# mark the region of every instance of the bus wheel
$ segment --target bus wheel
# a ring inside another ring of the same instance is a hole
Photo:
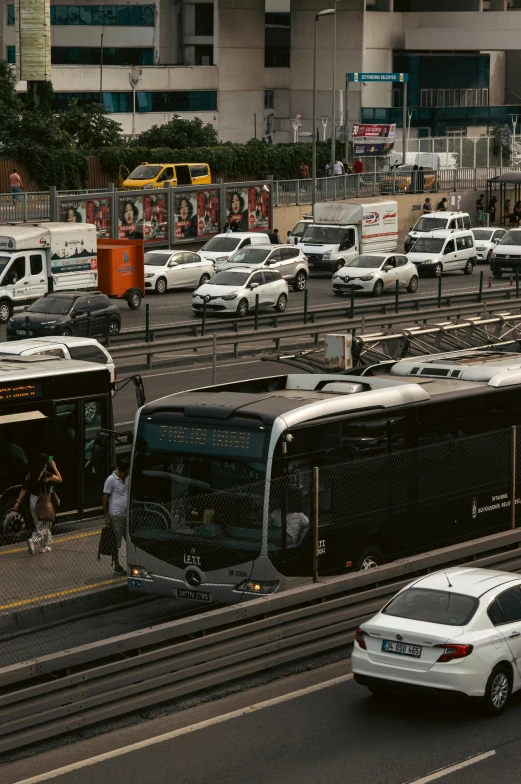
[[[357,570],[367,570],[376,568],[384,563],[384,554],[378,545],[368,545],[359,555],[355,560],[354,569]]]
[[[28,511],[21,505],[17,511],[13,511],[13,506],[16,500],[16,496],[3,501],[0,505],[0,536],[4,544],[14,541],[20,538],[21,533],[31,528],[31,520],[27,517]]]

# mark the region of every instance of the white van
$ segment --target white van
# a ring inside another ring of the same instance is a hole
[[[434,231],[458,229],[470,229],[471,225],[470,214],[463,212],[435,211],[430,214],[422,215],[405,238],[404,243],[404,249],[407,254],[416,241],[421,236],[426,236]]]
[[[473,233],[469,230],[443,230],[429,233],[417,239],[412,249],[408,254],[409,259],[416,265],[419,275],[425,275],[439,277],[445,272],[450,272],[459,270],[468,275],[472,273],[477,260],[477,253]]]
[[[312,223],[313,219],[312,215],[302,215],[298,222],[292,229],[288,234],[287,244],[298,244],[304,233],[308,225]]]
[[[230,256],[238,250],[249,245],[271,243],[268,233],[252,232],[230,232],[216,235],[203,245],[198,254],[205,259],[215,262],[218,261],[222,262],[227,261]]]

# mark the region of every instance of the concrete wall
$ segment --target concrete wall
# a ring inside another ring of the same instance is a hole
[[[433,41],[437,49],[445,51],[484,50],[516,50],[520,49],[521,12],[511,12],[505,13],[492,11],[485,13],[476,12],[430,13],[403,13],[403,21],[405,37],[405,48],[412,51],[433,49]]]

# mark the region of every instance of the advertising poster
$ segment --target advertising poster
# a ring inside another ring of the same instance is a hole
[[[369,142],[365,143],[356,143],[353,145],[354,149],[354,157],[383,157],[389,155],[394,146],[394,142],[380,143],[372,143]]]
[[[111,202],[110,198],[103,198],[101,199],[80,199],[63,202],[61,202],[61,221],[65,222],[82,223],[87,223],[96,225],[97,233],[97,238],[110,238],[111,234]]]
[[[53,234],[50,250],[51,256],[51,273],[58,274],[76,272],[97,271],[97,259],[96,234],[92,227],[86,225],[82,230],[72,232],[66,231]]]
[[[134,239],[143,240],[148,243],[157,242],[164,242],[168,240],[168,214],[164,195],[160,193],[133,196],[118,196],[118,239]]]
[[[395,139],[396,124],[354,124],[352,128],[352,138],[382,138]]]
[[[236,231],[267,231],[271,230],[270,191],[269,185],[259,186],[235,187],[226,189],[227,209],[227,220]]]
[[[206,191],[189,191],[182,193],[175,193],[174,210],[174,218],[175,224],[174,231],[176,239],[201,238],[207,238],[219,233],[219,191],[213,189]]]

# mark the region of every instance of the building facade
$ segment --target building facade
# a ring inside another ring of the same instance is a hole
[[[312,83],[314,26],[317,12],[332,6],[335,0],[131,0],[99,5],[83,0],[51,0],[51,71],[57,108],[65,108],[72,97],[84,104],[102,99],[112,117],[122,124],[125,134],[133,134],[169,120],[174,114],[213,123],[221,140],[241,141],[271,135],[274,141],[293,141],[292,119],[300,116],[298,132],[310,135],[312,128]],[[521,93],[517,67],[521,58],[521,0],[437,0],[434,8],[423,0],[337,0],[336,71],[337,108],[335,126],[342,127],[347,107],[348,122],[402,122],[403,86],[357,82],[344,93],[346,72],[407,72],[411,135],[478,134],[507,123],[520,113]],[[333,18],[327,15],[319,20],[317,31],[317,127],[320,133],[331,134],[331,102],[333,55]],[[14,65],[17,61],[17,2],[1,0],[0,53]],[[23,92],[26,83],[18,82],[18,89]]]

